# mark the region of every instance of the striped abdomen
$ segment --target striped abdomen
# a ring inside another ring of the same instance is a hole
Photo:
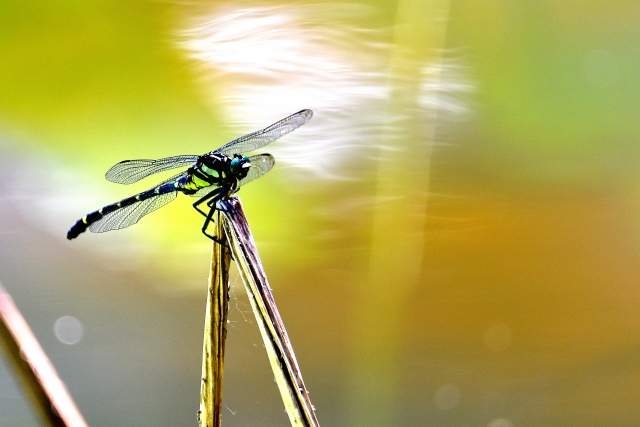
[[[69,230],[67,234],[67,239],[71,240],[77,237],[93,224],[101,220],[110,214],[124,208],[160,195],[181,190],[172,182],[154,188],[109,205],[88,214],[83,218],[77,221]]]

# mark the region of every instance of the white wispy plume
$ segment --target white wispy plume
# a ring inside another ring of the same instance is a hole
[[[360,5],[332,5],[322,4],[257,8],[223,9],[199,20],[182,34],[181,46],[204,66],[204,79],[212,89],[211,97],[218,107],[222,106],[228,120],[248,131],[269,123],[303,108],[310,108],[316,113],[311,126],[306,126],[287,137],[287,142],[269,147],[279,161],[317,172],[316,177],[341,176],[339,166],[351,149],[374,144],[385,114],[385,104],[389,94],[387,83],[388,74],[387,53],[389,45],[384,42],[384,29],[363,29],[348,23],[355,17],[366,17],[375,11]]]
[[[397,118],[404,113],[390,109],[390,87],[391,29],[370,26],[378,9],[356,4],[326,4],[316,4],[242,8],[227,6],[194,20],[180,34],[180,44],[202,69],[203,86],[210,91],[209,97],[228,122],[239,127],[239,133],[254,130],[303,108],[310,108],[316,113],[311,124],[288,136],[286,141],[269,147],[268,151],[276,155],[279,164],[289,164],[315,173],[304,175],[315,178],[346,178],[350,175],[344,165],[356,149],[360,150],[358,156],[376,155],[378,147],[399,149],[403,147],[386,147],[383,143],[394,129]],[[423,82],[418,90],[411,93],[426,119],[436,117],[447,121],[453,116],[463,117],[466,112],[464,99],[458,95],[472,88],[463,78],[460,68],[450,61],[424,65]]]

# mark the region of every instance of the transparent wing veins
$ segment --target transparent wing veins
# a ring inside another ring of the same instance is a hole
[[[305,109],[283,119],[261,130],[245,135],[226,144],[217,150],[224,154],[229,155],[251,151],[260,148],[273,141],[294,130],[309,121],[313,114],[311,110]]]
[[[102,218],[89,226],[90,231],[98,233],[113,230],[125,228],[138,222],[144,216],[164,206],[177,198],[177,190],[171,192],[157,195],[145,200],[140,201],[128,206],[107,214]],[[171,177],[154,186],[149,190],[154,190],[168,183],[176,180],[187,172],[182,172]]]
[[[180,167],[189,166],[196,162],[199,156],[193,155],[181,155],[155,160],[144,159],[130,160],[126,160],[118,163],[111,167],[105,174],[105,178],[112,182],[122,184],[130,184],[138,181],[150,175],[171,169]]]
[[[90,231],[98,233],[113,230],[125,228],[138,222],[144,216],[156,210],[174,200],[177,196],[177,192],[171,192],[155,196],[120,209],[106,215],[101,219],[93,224],[89,227]]]
[[[246,177],[239,181],[239,185],[242,186],[255,179],[261,176],[267,172],[272,168],[275,163],[275,159],[272,155],[268,154],[261,154],[259,155],[250,156],[249,158],[251,165],[250,169]]]

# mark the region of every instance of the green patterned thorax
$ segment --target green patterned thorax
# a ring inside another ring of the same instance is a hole
[[[194,192],[206,187],[213,186],[221,187],[226,186],[235,187],[238,181],[247,176],[248,171],[251,166],[249,159],[245,156],[237,154],[232,157],[216,152],[211,152],[206,155],[201,157],[197,163],[189,171],[187,182],[181,187],[185,190]]]

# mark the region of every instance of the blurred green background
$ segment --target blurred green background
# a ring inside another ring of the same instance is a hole
[[[65,231],[82,215],[156,184],[162,177],[127,188],[105,182],[103,172],[120,160],[203,153],[306,107],[314,110],[314,118],[302,128],[267,147],[278,159],[274,170],[239,192],[322,426],[636,426],[640,421],[640,171],[640,3],[629,1],[373,1],[360,3],[43,1],[34,3],[5,0],[0,3],[0,280],[12,295],[91,426],[196,425],[206,284],[211,243],[200,234],[201,219],[185,196],[124,231],[84,235],[69,243]],[[288,425],[240,279],[233,275],[227,352],[224,425]],[[34,425],[36,420],[4,358],[0,366],[0,426]]]

